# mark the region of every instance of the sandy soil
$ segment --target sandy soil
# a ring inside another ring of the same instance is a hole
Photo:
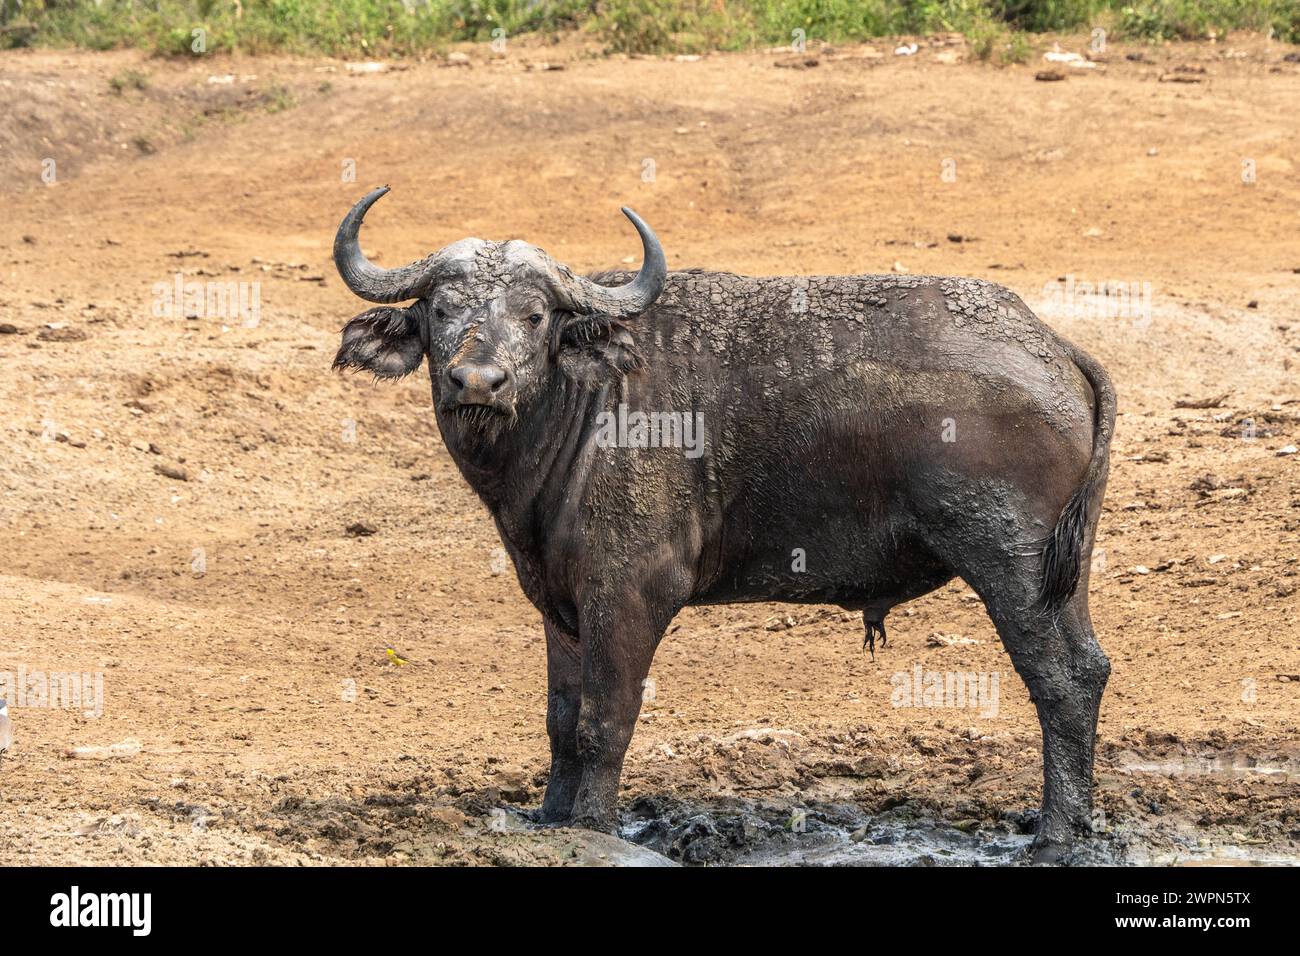
[[[1112,52],[1100,67],[1037,83],[1041,63],[1003,69],[967,61],[961,45],[937,41],[904,59],[888,44],[815,52],[818,66],[797,70],[775,53],[658,59],[593,58],[577,47],[516,43],[504,57],[467,47],[468,66],[433,61],[367,73],[330,61],[207,59],[173,64],[128,54],[8,52],[0,57],[0,402],[0,674],[9,674],[14,746],[0,764],[0,863],[602,863],[632,852],[616,841],[524,830],[518,810],[538,801],[546,772],[544,648],[539,617],[501,566],[492,523],[441,447],[423,377],[385,386],[328,371],[341,323],[363,309],[332,272],[329,243],[341,214],[373,184],[393,184],[363,237],[372,256],[396,266],[467,235],[528,238],[580,270],[630,262],[638,247],[617,206],[630,203],[659,231],[672,264],[759,273],[900,272],[972,274],[1005,283],[1109,367],[1121,394],[1113,469],[1092,584],[1094,623],[1115,667],[1101,716],[1098,776],[1101,837],[1128,859],[1300,858],[1300,625],[1300,455],[1278,453],[1300,439],[1300,219],[1300,66],[1261,38]],[[753,836],[833,828],[853,813],[903,815],[985,841],[1026,831],[1039,798],[1040,751],[1034,712],[977,599],[959,582],[893,615],[888,646],[865,656],[858,622],[835,609],[741,606],[683,612],[661,649],[623,783],[630,823],[660,820],[650,845],[688,863],[735,860]],[[892,676],[923,669],[1002,674],[998,712],[891,706]],[[187,281],[259,282],[260,318],[154,313],[177,272]],[[1074,281],[1151,283],[1149,318],[1047,308]],[[102,674],[103,708],[17,700],[19,671]],[[127,69],[147,74],[143,87],[110,88]],[[385,659],[388,643],[414,660],[400,669]]]

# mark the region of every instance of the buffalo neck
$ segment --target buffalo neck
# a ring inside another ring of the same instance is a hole
[[[569,504],[582,500],[591,469],[591,439],[598,414],[610,404],[609,386],[590,387],[567,377],[557,369],[539,395],[518,411],[519,417],[483,454],[467,455],[453,441],[446,444],[461,473],[492,513],[502,533],[516,549],[537,556],[553,522],[565,520]]]

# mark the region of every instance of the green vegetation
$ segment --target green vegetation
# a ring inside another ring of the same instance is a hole
[[[296,105],[296,101],[291,91],[284,85],[276,84],[263,91],[262,100],[268,112],[275,113],[289,109]]]
[[[450,42],[578,30],[600,39],[609,50],[633,53],[686,52],[788,44],[802,32],[809,41],[840,42],[895,35],[958,31],[969,36],[977,56],[1011,61],[1029,55],[1023,32],[1075,31],[1103,25],[1112,37],[1153,40],[1202,38],[1236,28],[1267,32],[1289,42],[1300,42],[1300,0],[0,0],[0,48],[21,46],[138,47],[166,55],[194,55],[215,51],[318,53],[344,56],[407,55],[437,51]]]
[[[144,91],[148,84],[148,75],[142,72],[132,69],[126,69],[114,75],[109,82],[110,90],[114,93],[120,95],[130,90]]]

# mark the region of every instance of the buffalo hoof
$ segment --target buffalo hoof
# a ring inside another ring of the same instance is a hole
[[[571,814],[549,811],[544,807],[539,807],[528,814],[534,825],[546,828],[557,828],[571,825]]]
[[[1029,861],[1031,865],[1067,865],[1068,860],[1074,848],[1070,842],[1047,840],[1040,841],[1036,840],[1031,846],[1029,852]]]
[[[588,814],[581,814],[574,817],[568,824],[573,827],[613,835],[617,835],[617,823],[613,817],[599,816]]]

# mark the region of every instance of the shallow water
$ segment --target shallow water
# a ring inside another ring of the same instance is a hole
[[[1005,866],[1021,862],[1032,840],[1032,836],[990,833],[969,834],[955,829],[932,826],[904,826],[888,823],[875,823],[853,833],[824,833],[806,836],[792,847],[778,849],[761,849],[741,856],[733,862],[744,865],[785,866],[796,865],[819,866]]]
[[[1217,755],[1213,757],[1184,756],[1151,760],[1132,756],[1121,759],[1117,769],[1127,772],[1153,773],[1170,776],[1215,775],[1239,778],[1258,776],[1278,777],[1289,782],[1300,778],[1300,764],[1292,761],[1263,761],[1240,755]]]
[[[903,808],[872,817],[850,804],[828,804],[793,808],[777,804],[731,799],[712,805],[644,799],[634,804],[619,832],[624,840],[692,865],[819,866],[874,865],[907,866],[1002,866],[1022,862],[1033,837],[1010,820],[1002,830],[976,830],[937,821]]]
[[[1007,866],[1027,864],[1036,813],[1009,813],[995,826],[979,826],[973,821],[952,823],[905,806],[873,816],[847,803],[790,808],[776,803],[731,798],[708,804],[642,797],[624,815],[619,837],[628,843],[685,865],[828,866]],[[1300,866],[1300,858],[1270,847],[1211,840],[1185,822],[1157,833],[1122,823],[1084,842],[1069,862],[1076,865],[1191,866]]]

